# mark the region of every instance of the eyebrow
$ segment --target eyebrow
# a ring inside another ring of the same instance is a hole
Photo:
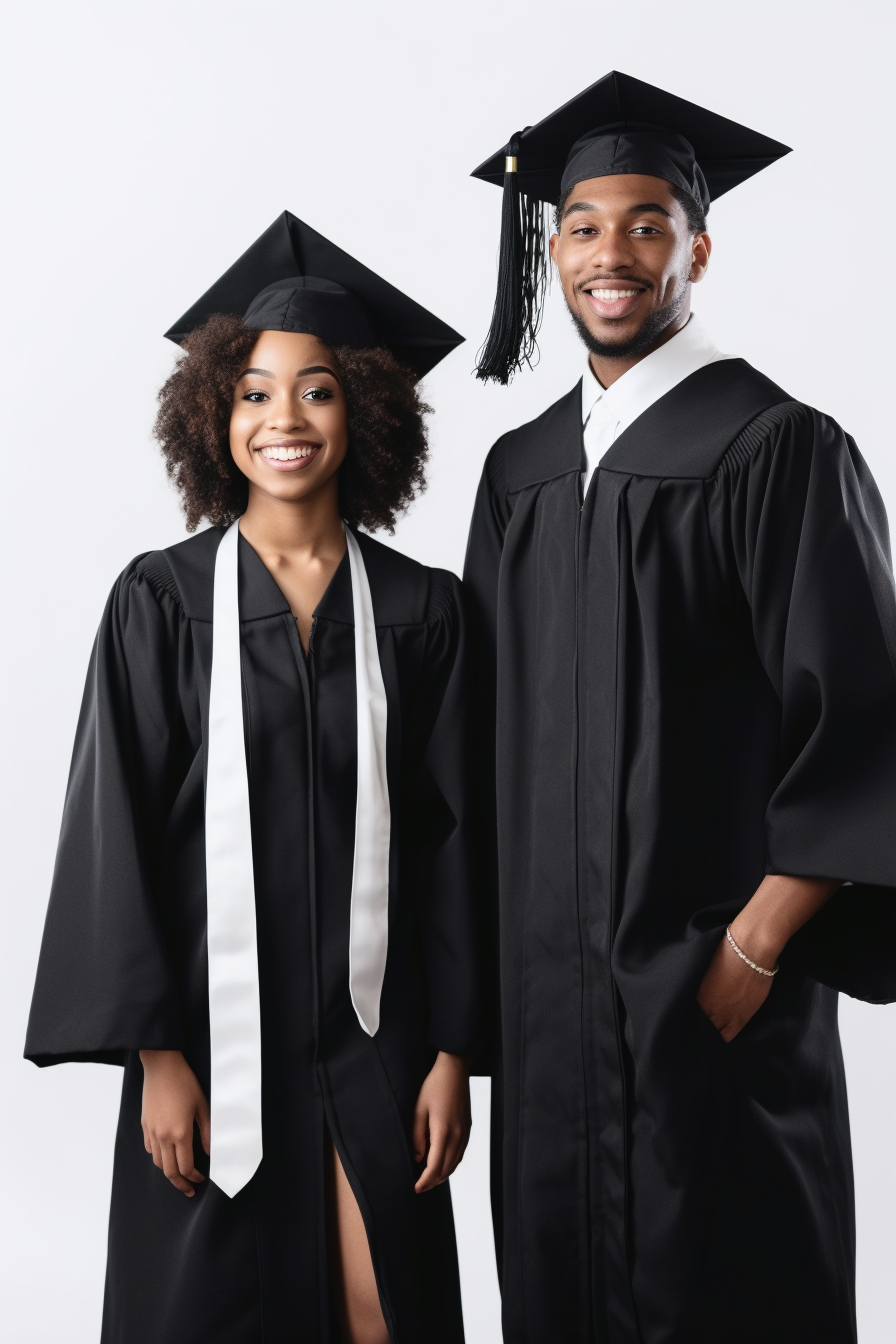
[[[317,366],[310,366],[297,372],[297,377],[305,376],[313,374],[325,373],[329,374],[338,380],[338,376],[333,369],[328,366],[322,365]]]
[[[299,370],[296,375],[296,378],[313,374],[327,373],[334,377],[338,382],[338,377],[334,370],[327,366],[322,365],[318,366],[312,366]],[[239,376],[238,381],[244,377],[251,375],[275,379],[274,372],[260,368],[246,368]]]
[[[650,212],[659,214],[667,218],[672,219],[671,213],[659,203],[649,202],[635,205],[629,209],[628,213],[632,215]],[[588,202],[576,202],[567,207],[563,214],[563,219],[574,213],[587,213],[595,211],[600,207]]]

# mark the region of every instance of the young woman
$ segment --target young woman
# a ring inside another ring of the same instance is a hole
[[[463,1333],[448,1177],[461,1159],[470,1129],[468,1067],[476,1032],[476,952],[466,808],[463,629],[458,582],[356,532],[386,527],[422,486],[427,436],[415,380],[461,338],[291,216],[284,215],[178,325],[187,351],[162,390],[156,430],[192,530],[205,517],[213,526],[179,545],[135,559],[115,584],[96,640],[78,731],[26,1051],[40,1065],[73,1059],[125,1063],[124,1088],[115,1156],[103,1344],[424,1344],[461,1344]]]

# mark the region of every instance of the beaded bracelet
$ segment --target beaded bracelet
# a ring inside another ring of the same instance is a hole
[[[774,976],[778,973],[779,967],[778,963],[772,970],[761,967],[749,958],[737,944],[732,935],[730,924],[726,930],[726,935],[728,942],[735,953],[754,971],[762,975],[770,978]]]

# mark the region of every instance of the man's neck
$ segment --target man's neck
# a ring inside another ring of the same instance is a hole
[[[602,387],[606,389],[653,352],[665,344],[683,329],[690,317],[690,308],[688,303],[675,320],[666,327],[656,341],[649,348],[629,357],[616,358],[590,353],[589,361],[592,371]]]

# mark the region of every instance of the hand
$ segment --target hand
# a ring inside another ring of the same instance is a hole
[[[414,1159],[419,1163],[426,1159],[426,1167],[415,1185],[415,1192],[423,1193],[446,1181],[460,1163],[468,1142],[471,1126],[468,1061],[460,1056],[440,1052],[432,1069],[424,1081],[416,1104],[413,1128]]]
[[[768,996],[774,980],[757,972],[740,959],[723,935],[702,981],[697,997],[699,1006],[718,1030],[726,1042],[730,1042],[751,1019]],[[756,960],[749,948],[743,948],[732,925],[732,934],[746,953]],[[775,964],[773,960],[768,969],[772,969]]]
[[[768,969],[773,969],[790,938],[818,911],[842,884],[838,880],[770,874],[766,876],[730,927],[732,935],[740,948],[756,963]],[[731,1041],[743,1028],[766,999],[773,985],[773,979],[755,972],[740,959],[723,936],[698,991],[698,1004],[727,1041]]]
[[[210,1121],[209,1106],[198,1080],[180,1050],[144,1050],[139,1053],[144,1069],[143,1105],[141,1119],[146,1151],[152,1155],[154,1164],[161,1169],[174,1186],[189,1198],[196,1194],[192,1184],[204,1181],[205,1177],[195,1168],[193,1146],[194,1124],[198,1124],[203,1148],[207,1155],[210,1151]]]

